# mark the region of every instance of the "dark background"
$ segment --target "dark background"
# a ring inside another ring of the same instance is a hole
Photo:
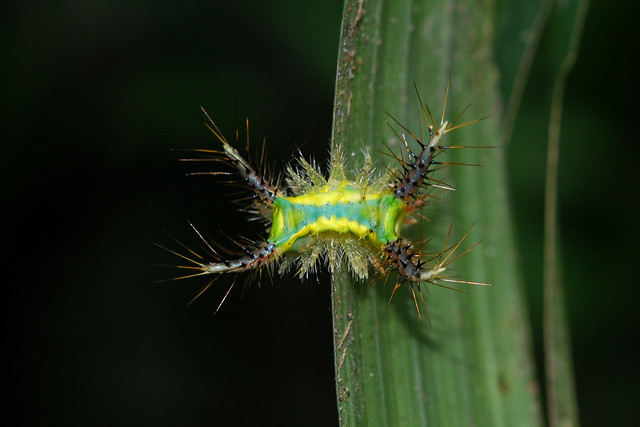
[[[10,412],[19,423],[104,424],[234,424],[331,425],[337,422],[334,392],[329,286],[326,277],[304,282],[284,277],[243,294],[236,292],[214,318],[213,313],[222,293],[209,291],[193,305],[185,306],[199,286],[197,281],[155,283],[175,272],[155,265],[176,260],[152,243],[173,244],[163,230],[194,244],[187,219],[203,230],[255,236],[261,228],[246,224],[214,177],[184,177],[190,166],[178,163],[175,148],[211,147],[214,140],[199,120],[198,105],[206,106],[227,136],[232,136],[238,117],[250,116],[254,142],[267,135],[271,158],[280,170],[297,149],[324,159],[330,137],[334,79],[342,5],[340,1],[273,2],[246,1],[224,6],[212,1],[160,2],[96,1],[32,1],[3,7],[1,37],[3,196],[9,238],[3,283],[8,343],[5,348]],[[640,378],[636,352],[639,291],[637,273],[638,144],[632,133],[638,96],[635,31],[638,8],[598,0],[591,3],[578,62],[568,82],[561,155],[560,204],[563,273],[566,284],[580,409],[583,425],[632,424],[640,396]],[[537,348],[540,344],[540,298],[545,142],[543,95],[550,82],[542,53],[536,60],[508,158],[515,217]]]

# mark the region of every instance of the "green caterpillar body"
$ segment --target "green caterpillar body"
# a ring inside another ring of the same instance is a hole
[[[420,283],[452,282],[480,285],[485,283],[454,280],[446,276],[447,265],[465,252],[452,258],[468,233],[456,244],[449,247],[445,246],[437,256],[429,260],[423,260],[421,250],[415,251],[413,243],[401,237],[404,224],[411,222],[414,212],[424,205],[430,194],[424,188],[434,186],[431,177],[436,165],[442,164],[434,159],[437,154],[449,148],[441,144],[443,137],[453,130],[476,122],[455,125],[444,120],[445,110],[438,125],[420,100],[429,133],[428,141],[423,141],[396,121],[421,147],[420,153],[413,153],[404,135],[398,135],[409,155],[409,161],[400,160],[400,171],[375,176],[371,157],[365,152],[363,165],[358,174],[350,180],[345,170],[345,158],[342,145],[332,143],[330,172],[327,179],[311,164],[301,157],[298,161],[299,168],[287,167],[286,188],[282,189],[263,176],[261,167],[254,168],[226,139],[204,110],[208,127],[222,145],[223,150],[194,150],[200,153],[226,162],[236,170],[242,183],[253,193],[253,212],[267,220],[271,225],[269,236],[244,248],[244,256],[225,258],[218,255],[218,251],[198,233],[211,251],[209,260],[190,250],[190,256],[167,249],[189,262],[187,266],[177,266],[196,272],[187,276],[215,275],[202,292],[220,276],[248,271],[256,272],[278,265],[280,274],[295,268],[299,277],[307,277],[324,259],[331,273],[337,271],[344,261],[354,277],[365,280],[373,269],[384,274],[396,269],[398,277],[392,296],[402,283],[409,282],[419,317],[420,311],[416,290],[424,303]],[[232,284],[220,304],[224,302],[234,284]]]

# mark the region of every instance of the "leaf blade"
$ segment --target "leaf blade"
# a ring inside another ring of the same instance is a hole
[[[474,289],[471,295],[457,295],[442,288],[429,289],[428,300],[433,326],[417,319],[413,303],[405,289],[388,305],[390,287],[353,283],[346,272],[337,276],[332,284],[338,402],[342,425],[463,425],[474,423],[481,425],[540,425],[541,419],[531,357],[529,336],[520,280],[516,264],[505,186],[504,155],[500,150],[458,150],[465,154],[452,153],[451,159],[490,165],[490,168],[452,167],[450,177],[463,193],[450,195],[451,202],[429,226],[442,242],[449,223],[454,222],[458,234],[478,219],[474,234],[483,237],[483,244],[455,263],[456,272],[464,279],[501,283],[492,289]],[[496,71],[489,46],[492,21],[490,15],[472,2],[392,2],[380,0],[367,2],[346,1],[337,80],[333,140],[347,146],[347,153],[358,153],[361,143],[381,150],[386,142],[396,149],[398,144],[384,124],[385,110],[415,130],[420,106],[411,96],[413,80],[417,81],[424,98],[431,104],[441,103],[449,74],[454,73],[449,112],[460,112],[470,100],[481,116],[490,112],[499,117],[499,102]],[[492,145],[499,140],[498,122],[489,120],[456,132],[466,145]]]

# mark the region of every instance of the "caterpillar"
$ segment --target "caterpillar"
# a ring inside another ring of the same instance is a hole
[[[227,164],[234,172],[215,171],[202,173],[217,175],[235,174],[238,180],[233,183],[242,185],[249,193],[249,207],[245,209],[252,216],[265,221],[269,226],[268,237],[257,240],[244,238],[239,244],[242,253],[234,253],[206,238],[190,223],[208,253],[199,253],[175,239],[184,251],[173,250],[158,244],[187,263],[174,266],[191,272],[175,279],[212,276],[208,282],[193,299],[197,298],[222,276],[234,276],[231,283],[216,310],[216,314],[232,290],[240,273],[250,272],[249,281],[266,272],[283,274],[294,268],[301,279],[313,273],[321,263],[325,263],[332,274],[338,271],[344,262],[354,278],[365,281],[372,273],[388,277],[391,272],[397,272],[397,280],[391,292],[390,301],[403,284],[408,283],[418,316],[422,317],[419,301],[426,307],[420,284],[428,283],[449,288],[444,282],[482,286],[488,283],[454,279],[448,275],[449,265],[478,244],[461,251],[461,245],[471,231],[471,226],[457,243],[449,244],[451,227],[443,248],[432,257],[423,257],[422,242],[414,243],[403,235],[403,227],[416,220],[417,212],[431,199],[433,188],[452,190],[451,186],[432,177],[439,167],[456,164],[435,160],[445,150],[467,147],[443,145],[443,138],[452,131],[476,123],[484,118],[456,124],[468,107],[450,122],[445,119],[449,89],[447,85],[441,120],[437,122],[416,91],[429,138],[416,135],[389,114],[392,122],[387,123],[401,143],[408,157],[386,153],[399,162],[399,167],[389,169],[388,173],[376,173],[370,153],[365,149],[363,165],[352,180],[346,170],[344,148],[338,141],[331,144],[329,174],[324,176],[315,164],[300,156],[295,163],[288,166],[284,175],[275,179],[269,176],[264,165],[264,143],[260,162],[250,162],[226,139],[204,108],[205,123],[223,149],[197,149],[192,151],[203,157],[180,159],[184,161],[212,160]],[[412,139],[420,150],[414,153],[406,136]],[[249,124],[246,120],[247,152],[249,143]]]

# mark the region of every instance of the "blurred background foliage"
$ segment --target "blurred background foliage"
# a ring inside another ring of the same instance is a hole
[[[217,237],[220,229],[253,237],[262,231],[257,224],[247,224],[230,201],[230,191],[211,177],[185,177],[194,167],[178,163],[174,149],[215,146],[198,115],[199,104],[207,108],[228,138],[232,136],[237,123],[249,115],[255,146],[266,136],[274,169],[279,171],[298,150],[323,162],[328,148],[342,1],[285,2],[140,1],[18,1],[5,6],[0,28],[2,145],[7,164],[2,168],[9,258],[4,279],[10,408],[21,422],[94,423],[183,423],[329,425],[337,423],[328,276],[302,283],[287,277],[231,297],[217,316],[212,316],[222,293],[209,292],[191,306],[185,306],[201,283],[197,281],[154,283],[175,273],[156,264],[176,262],[152,243],[173,244],[163,229],[185,242],[196,243],[186,221]],[[561,144],[559,203],[563,274],[566,289],[581,421],[584,425],[633,424],[640,395],[640,374],[636,351],[639,291],[634,265],[638,258],[638,145],[632,133],[632,113],[638,98],[638,67],[633,45],[638,5],[591,0],[577,63],[568,81]],[[543,36],[525,92],[512,143],[508,149],[511,192],[538,361],[541,357],[541,299],[544,178],[547,112],[542,106],[551,84],[544,53],[553,48]]]

